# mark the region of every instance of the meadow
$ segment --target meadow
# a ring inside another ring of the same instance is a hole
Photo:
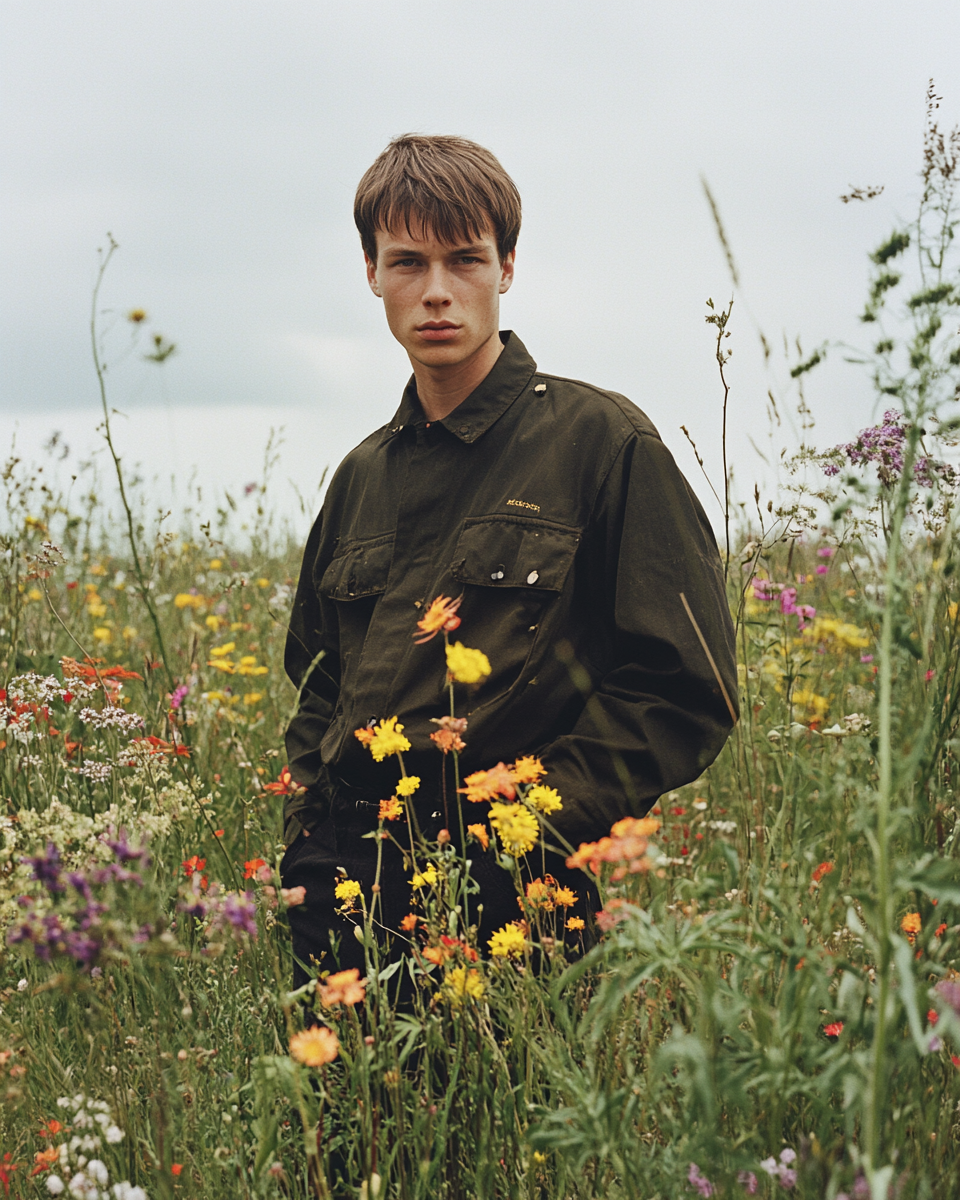
[[[930,108],[917,216],[874,251],[863,328],[878,402],[849,446],[796,448],[778,495],[732,504],[721,540],[738,639],[741,720],[717,762],[695,783],[664,796],[647,818],[620,821],[603,840],[563,851],[601,888],[592,930],[566,915],[572,898],[545,873],[542,846],[556,844],[549,817],[561,801],[532,757],[470,777],[452,836],[425,844],[408,820],[402,712],[359,734],[373,753],[397,758],[398,790],[381,805],[378,831],[409,850],[411,913],[384,943],[376,899],[345,877],[338,894],[365,950],[366,974],[325,965],[295,994],[286,912],[302,898],[280,887],[283,800],[296,787],[285,769],[282,734],[298,700],[281,662],[301,546],[272,520],[269,472],[245,496],[158,516],[115,457],[116,481],[81,473],[69,496],[14,458],[2,472],[7,507],[0,547],[0,924],[0,1188],[11,1197],[156,1198],[350,1197],[659,1198],[692,1197],[953,1198],[960,1182],[960,632],[955,458],[960,390],[960,283],[953,240],[959,137],[939,131]],[[458,719],[484,655],[439,603],[419,631],[448,639],[449,692],[438,691],[438,750],[456,773]],[[470,922],[470,856],[489,845],[518,885],[518,918],[481,945]],[[92,335],[110,453],[109,405],[95,294]],[[730,313],[708,309],[722,378]],[[797,389],[822,358],[823,349],[791,367]]]

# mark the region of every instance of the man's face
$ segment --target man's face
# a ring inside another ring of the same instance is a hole
[[[499,296],[510,288],[514,269],[513,251],[500,263],[494,234],[488,231],[475,240],[451,245],[438,241],[428,229],[410,233],[405,228],[377,231],[377,263],[366,258],[368,283],[377,296],[382,297],[390,330],[415,363],[430,368],[454,368],[466,362],[499,334]]]

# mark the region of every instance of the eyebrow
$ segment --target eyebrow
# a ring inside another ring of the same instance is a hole
[[[475,243],[468,245],[451,247],[449,253],[456,255],[477,254],[487,251],[489,247],[483,243]],[[380,252],[386,256],[393,256],[404,257],[421,255],[422,251],[402,246],[387,246]]]

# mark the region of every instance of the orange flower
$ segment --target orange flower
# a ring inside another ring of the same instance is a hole
[[[214,831],[214,836],[221,839],[224,835],[224,829],[219,829]]]
[[[375,731],[372,727],[364,727],[354,731],[354,736],[365,746],[369,746],[373,739]]]
[[[255,858],[244,863],[244,878],[249,879],[254,878],[257,874],[260,868],[266,866],[265,860],[261,858]]]
[[[329,975],[325,982],[320,982],[318,988],[320,1001],[326,1008],[341,1004],[352,1006],[363,1001],[365,997],[365,981],[359,979],[359,970],[355,968]]]
[[[451,632],[460,626],[461,620],[456,614],[463,597],[452,599],[441,595],[432,601],[422,619],[417,622],[417,627],[423,636],[413,635],[416,644],[422,644],[430,640],[441,631]]]
[[[40,1131],[40,1136],[44,1137],[55,1136],[60,1133],[63,1127],[61,1123],[56,1119],[52,1119],[44,1123]]]
[[[660,827],[660,822],[654,818],[624,818],[613,825],[610,837],[605,837],[594,843],[582,843],[576,852],[566,860],[566,865],[571,868],[589,869],[593,874],[599,874],[603,863],[616,864],[611,878],[618,881],[626,875],[644,872],[649,869],[651,861],[647,853],[648,837]]]
[[[935,932],[935,936],[941,937],[948,927],[946,922],[940,924],[937,928]]]
[[[459,753],[466,749],[466,745],[459,735],[446,729],[441,729],[429,735],[431,739],[444,754],[448,754],[451,750]]]
[[[401,929],[408,932],[414,930],[420,918],[414,914],[409,914],[403,918],[400,924]]]
[[[576,903],[577,895],[572,889],[565,887],[558,887],[556,891],[555,899],[557,907],[569,907]]]
[[[544,909],[551,912],[556,906],[555,900],[556,880],[550,875],[543,879],[537,879],[527,884],[526,889],[526,899],[531,907]]]
[[[404,807],[402,802],[396,797],[392,797],[387,800],[381,800],[379,804],[379,820],[384,820],[391,821],[399,819],[404,814]]]
[[[812,874],[812,882],[819,883],[823,877],[830,873],[834,870],[834,864],[831,862],[821,862],[814,870]]]
[[[471,824],[467,826],[467,832],[472,835],[481,846],[485,852],[489,845],[489,834],[487,828],[482,824]]]
[[[293,778],[288,766],[284,766],[277,781],[262,785],[264,791],[278,795],[299,796],[307,790],[297,783]]]
[[[188,878],[192,877],[196,873],[201,873],[207,864],[205,858],[200,858],[195,854],[188,859],[183,861],[182,865],[185,873]]]
[[[517,783],[524,784],[536,784],[542,776],[547,773],[540,760],[534,756],[525,756],[516,760],[512,768],[514,778]]]
[[[295,1060],[307,1066],[317,1067],[333,1061],[339,1053],[339,1042],[335,1033],[329,1027],[317,1026],[294,1034],[290,1041],[290,1053]]]
[[[914,934],[920,931],[922,924],[920,916],[918,912],[909,912],[901,919],[900,926],[903,931],[909,934]]]
[[[179,1176],[183,1169],[183,1165],[179,1163],[173,1163],[171,1166],[171,1173],[175,1176]]]
[[[440,947],[425,947],[422,952],[425,958],[436,965],[441,965],[444,960],[447,956]]]
[[[511,801],[516,797],[515,777],[510,767],[501,762],[489,770],[475,772],[465,778],[466,787],[457,789],[473,802],[491,801],[499,795]]]
[[[31,1173],[31,1177],[35,1176],[51,1168],[59,1159],[59,1148],[55,1146],[51,1146],[47,1150],[36,1152],[34,1156],[35,1165],[34,1169]]]
[[[580,918],[575,916],[569,918],[566,923],[566,928],[571,931],[582,931],[585,927],[585,922]]]

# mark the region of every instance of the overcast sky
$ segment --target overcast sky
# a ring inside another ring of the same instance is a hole
[[[270,426],[286,428],[279,475],[314,493],[320,473],[393,413],[410,370],[366,285],[350,205],[359,176],[391,137],[404,131],[457,132],[491,147],[517,182],[525,204],[515,286],[503,302],[503,327],[516,329],[542,368],[624,392],[651,416],[703,498],[713,504],[679,428],[684,423],[698,441],[719,487],[720,390],[704,315],[707,296],[725,302],[732,288],[699,181],[705,175],[718,201],[744,284],[732,323],[731,451],[743,492],[762,468],[748,440],[766,448],[766,388],[779,394],[789,374],[781,356],[763,370],[755,326],[774,339],[858,341],[870,249],[915,207],[927,79],[937,79],[947,125],[960,118],[960,7],[955,0],[874,0],[641,3],[477,0],[436,5],[372,2],[169,0],[149,5],[3,0],[0,37],[2,250],[0,436],[31,458],[53,430],[61,430],[76,456],[94,444],[98,400],[86,328],[98,251],[108,229],[121,245],[103,288],[103,308],[117,315],[139,306],[178,350],[159,368],[130,352],[129,325],[119,320],[107,344],[120,442],[147,473],[235,488],[256,476]],[[861,373],[835,353],[808,387],[820,445],[832,444],[870,422],[873,401]],[[851,185],[887,188],[867,205],[839,202]]]

